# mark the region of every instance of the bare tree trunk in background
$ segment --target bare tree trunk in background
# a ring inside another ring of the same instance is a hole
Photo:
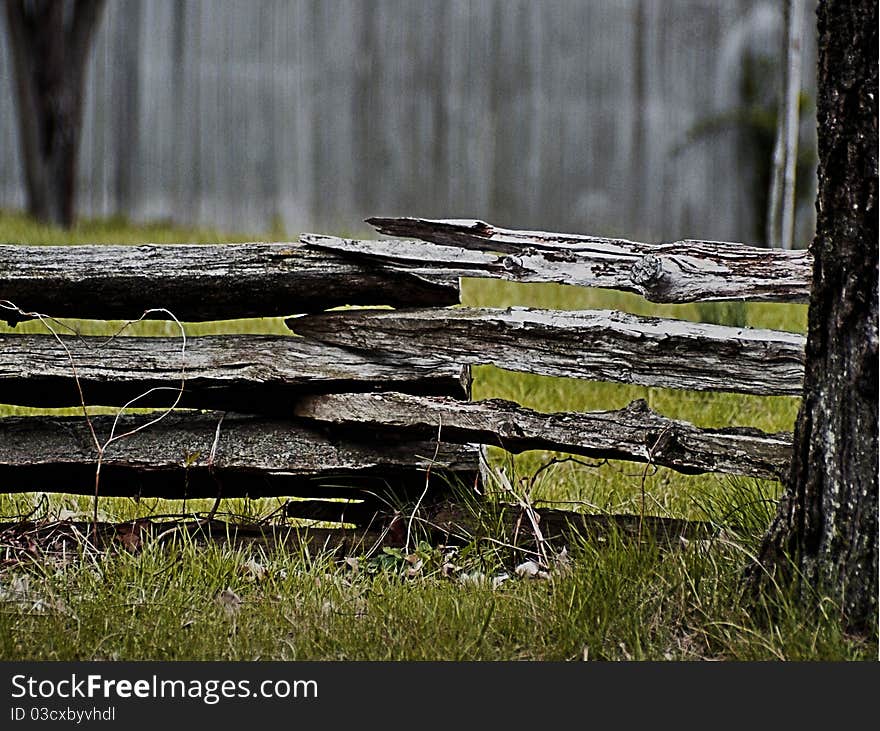
[[[104,0],[6,0],[6,12],[15,77],[21,151],[28,199],[28,212],[42,222],[69,227],[75,219],[76,164],[82,122],[85,67],[92,40],[100,18]]]
[[[774,153],[766,237],[768,248],[793,249],[796,207],[795,188],[799,122],[799,105],[801,70],[801,36],[804,13],[804,0],[787,0],[783,27],[785,42],[784,66],[781,80],[779,102],[777,108],[777,134]]]
[[[799,103],[801,79],[801,36],[803,25],[805,0],[788,0],[788,26],[786,50],[786,82],[784,99],[781,103],[779,114],[784,119],[785,149],[785,163],[783,179],[780,244],[782,249],[789,250],[793,248],[795,227],[796,203],[795,193],[799,124]]]
[[[814,263],[803,400],[797,420],[791,477],[777,516],[764,541],[759,557],[764,571],[753,573],[753,585],[760,585],[768,573],[786,581],[798,579],[802,598],[815,604],[825,595],[838,602],[850,631],[877,635],[878,591],[878,214],[877,97],[878,91],[877,0],[821,0],[818,10],[819,53],[817,102],[819,165],[816,236],[812,244]]]

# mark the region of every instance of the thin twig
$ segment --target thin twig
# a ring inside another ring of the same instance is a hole
[[[644,519],[645,515],[646,490],[645,486],[648,472],[654,465],[654,453],[657,448],[667,433],[671,430],[672,426],[666,426],[660,433],[657,438],[651,446],[646,446],[646,453],[647,461],[641,477],[640,488],[640,508],[638,532],[638,539],[639,545],[641,545]]]
[[[185,390],[186,374],[186,366],[185,362],[187,342],[185,329],[176,316],[167,308],[152,308],[145,310],[139,318],[126,322],[112,335],[96,347],[102,347],[122,334],[129,327],[143,320],[150,314],[163,313],[167,315],[176,323],[182,337],[181,356],[181,383],[179,388],[163,387],[152,388],[125,403],[117,412],[112,425],[109,438],[102,443],[98,437],[89,414],[78,371],[71,351],[50,323],[58,325],[71,332],[84,342],[77,332],[71,327],[51,316],[36,312],[26,312],[9,300],[0,300],[0,308],[13,311],[24,317],[39,320],[64,350],[70,365],[72,374],[77,390],[82,411],[97,453],[93,509],[93,539],[97,546],[98,505],[100,478],[106,450],[112,443],[133,435],[154,425],[173,412],[179,403]],[[125,411],[138,401],[151,394],[162,390],[171,390],[176,392],[176,397],[172,405],[155,418],[123,434],[115,435],[119,419]]]
[[[405,554],[410,554],[411,531],[413,522],[418,511],[428,491],[430,483],[431,469],[438,456],[441,443],[442,421],[442,415],[438,421],[438,426],[435,450],[434,454],[426,469],[425,487],[418,499],[413,509],[407,524],[407,529],[405,547]]]
[[[209,472],[214,479],[217,486],[217,493],[214,504],[209,512],[206,522],[210,522],[214,517],[219,507],[222,497],[222,484],[215,478],[213,470],[214,460],[219,442],[221,426],[225,415],[225,411],[220,417],[216,428],[214,440],[210,452],[207,465]]]
[[[497,479],[502,488],[509,492],[510,494],[529,520],[536,542],[539,556],[544,569],[549,569],[550,565],[546,549],[546,541],[539,526],[540,517],[531,503],[527,495],[524,496],[519,494],[507,476],[503,471],[496,470],[495,473]]]

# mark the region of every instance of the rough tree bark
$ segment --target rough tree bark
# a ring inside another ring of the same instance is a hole
[[[764,541],[759,560],[769,574],[788,581],[798,576],[801,595],[809,602],[828,596],[838,602],[849,630],[864,634],[876,633],[878,588],[878,223],[877,95],[878,91],[877,8],[876,0],[821,0],[818,10],[819,55],[818,72],[818,104],[819,176],[816,235],[812,245],[814,266],[803,399],[795,430],[795,446],[791,476],[777,516]],[[767,574],[755,572],[753,582],[760,585]]]
[[[29,213],[43,222],[68,227],[74,222],[76,165],[81,130],[86,60],[105,0],[7,0],[5,4],[15,78],[21,153],[25,178]]]

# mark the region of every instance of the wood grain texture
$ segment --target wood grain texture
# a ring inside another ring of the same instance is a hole
[[[464,394],[458,379],[462,369],[449,361],[426,367],[411,365],[380,353],[377,357],[287,336],[227,335],[189,338],[183,354],[181,338],[120,337],[113,340],[99,337],[62,337],[63,344],[69,349],[88,405],[119,406],[150,389],[162,389],[137,402],[137,406],[170,406],[181,386],[182,367],[186,378],[181,405],[239,411],[289,413],[293,398],[306,391],[349,391],[388,389],[448,395]],[[61,344],[51,336],[0,335],[0,403],[47,407],[79,406],[80,402],[70,359]]]
[[[72,246],[0,246],[0,300],[9,300],[23,310],[56,316],[90,319],[134,319],[150,308],[168,308],[179,320],[190,321],[289,315],[300,312],[314,312],[342,305],[430,306],[458,303],[458,285],[454,277],[427,278],[375,261],[363,266],[347,258],[293,243],[212,245]],[[13,325],[21,317],[0,308],[0,317]]]
[[[766,395],[800,395],[803,375],[804,339],[801,335],[776,331],[722,326],[667,319],[642,317],[614,311],[593,310],[570,312],[512,308],[504,309],[457,308],[396,311],[340,311],[287,319],[288,327],[307,338],[377,357],[385,356],[416,370],[435,371],[451,364],[493,365],[512,370],[559,377],[570,377],[682,389],[730,391]]]
[[[357,491],[398,489],[422,491],[426,483],[426,470],[431,464],[432,484],[443,490],[443,473],[453,473],[472,485],[477,471],[477,453],[474,447],[405,439],[390,441],[363,435],[358,439],[338,436],[314,425],[249,416],[218,413],[175,412],[156,424],[111,444],[106,450],[100,478],[100,495],[111,495],[177,498],[214,497],[220,489],[224,496],[261,496],[302,495],[314,497],[358,497]],[[98,451],[83,417],[26,417],[0,418],[0,492],[51,491],[84,494],[93,494]],[[123,434],[142,425],[155,415],[128,415],[121,417],[114,433]],[[113,416],[92,417],[100,441],[106,441],[111,433]]]
[[[485,266],[483,276],[494,276],[524,282],[547,282],[608,288],[638,293],[653,302],[666,303],[724,300],[745,300],[805,302],[809,299],[812,259],[808,251],[777,251],[724,242],[688,240],[652,244],[592,236],[503,229],[476,220],[435,220],[415,218],[371,218],[367,221],[384,234],[419,239],[435,244],[483,252],[498,252],[505,254]]]
[[[792,438],[791,433],[769,434],[751,428],[702,429],[687,422],[667,418],[651,410],[645,401],[639,400],[620,410],[582,413],[539,413],[513,403],[497,399],[471,402],[387,392],[372,394],[334,394],[309,396],[298,401],[294,410],[295,416],[349,429],[354,434],[372,433],[378,427],[386,429],[398,437],[431,439],[439,435],[445,441],[461,443],[483,443],[501,447],[512,452],[541,449],[568,452],[595,458],[620,459],[669,467],[683,473],[718,472],[777,479],[789,469]]]

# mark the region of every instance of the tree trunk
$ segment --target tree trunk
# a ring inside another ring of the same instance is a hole
[[[6,8],[15,77],[21,152],[26,185],[29,214],[44,222],[67,227],[72,225],[75,215],[76,164],[81,130],[86,58],[105,0],[7,0]]]
[[[815,603],[828,596],[838,603],[849,630],[862,634],[876,634],[878,587],[878,348],[877,95],[878,91],[877,4],[874,0],[822,0],[818,10],[819,53],[818,96],[819,183],[817,205],[817,231],[812,246],[814,263],[803,401],[796,425],[792,473],[776,519],[764,540],[759,559],[767,573],[755,574],[755,584],[768,574],[787,580],[798,577],[801,597]]]

